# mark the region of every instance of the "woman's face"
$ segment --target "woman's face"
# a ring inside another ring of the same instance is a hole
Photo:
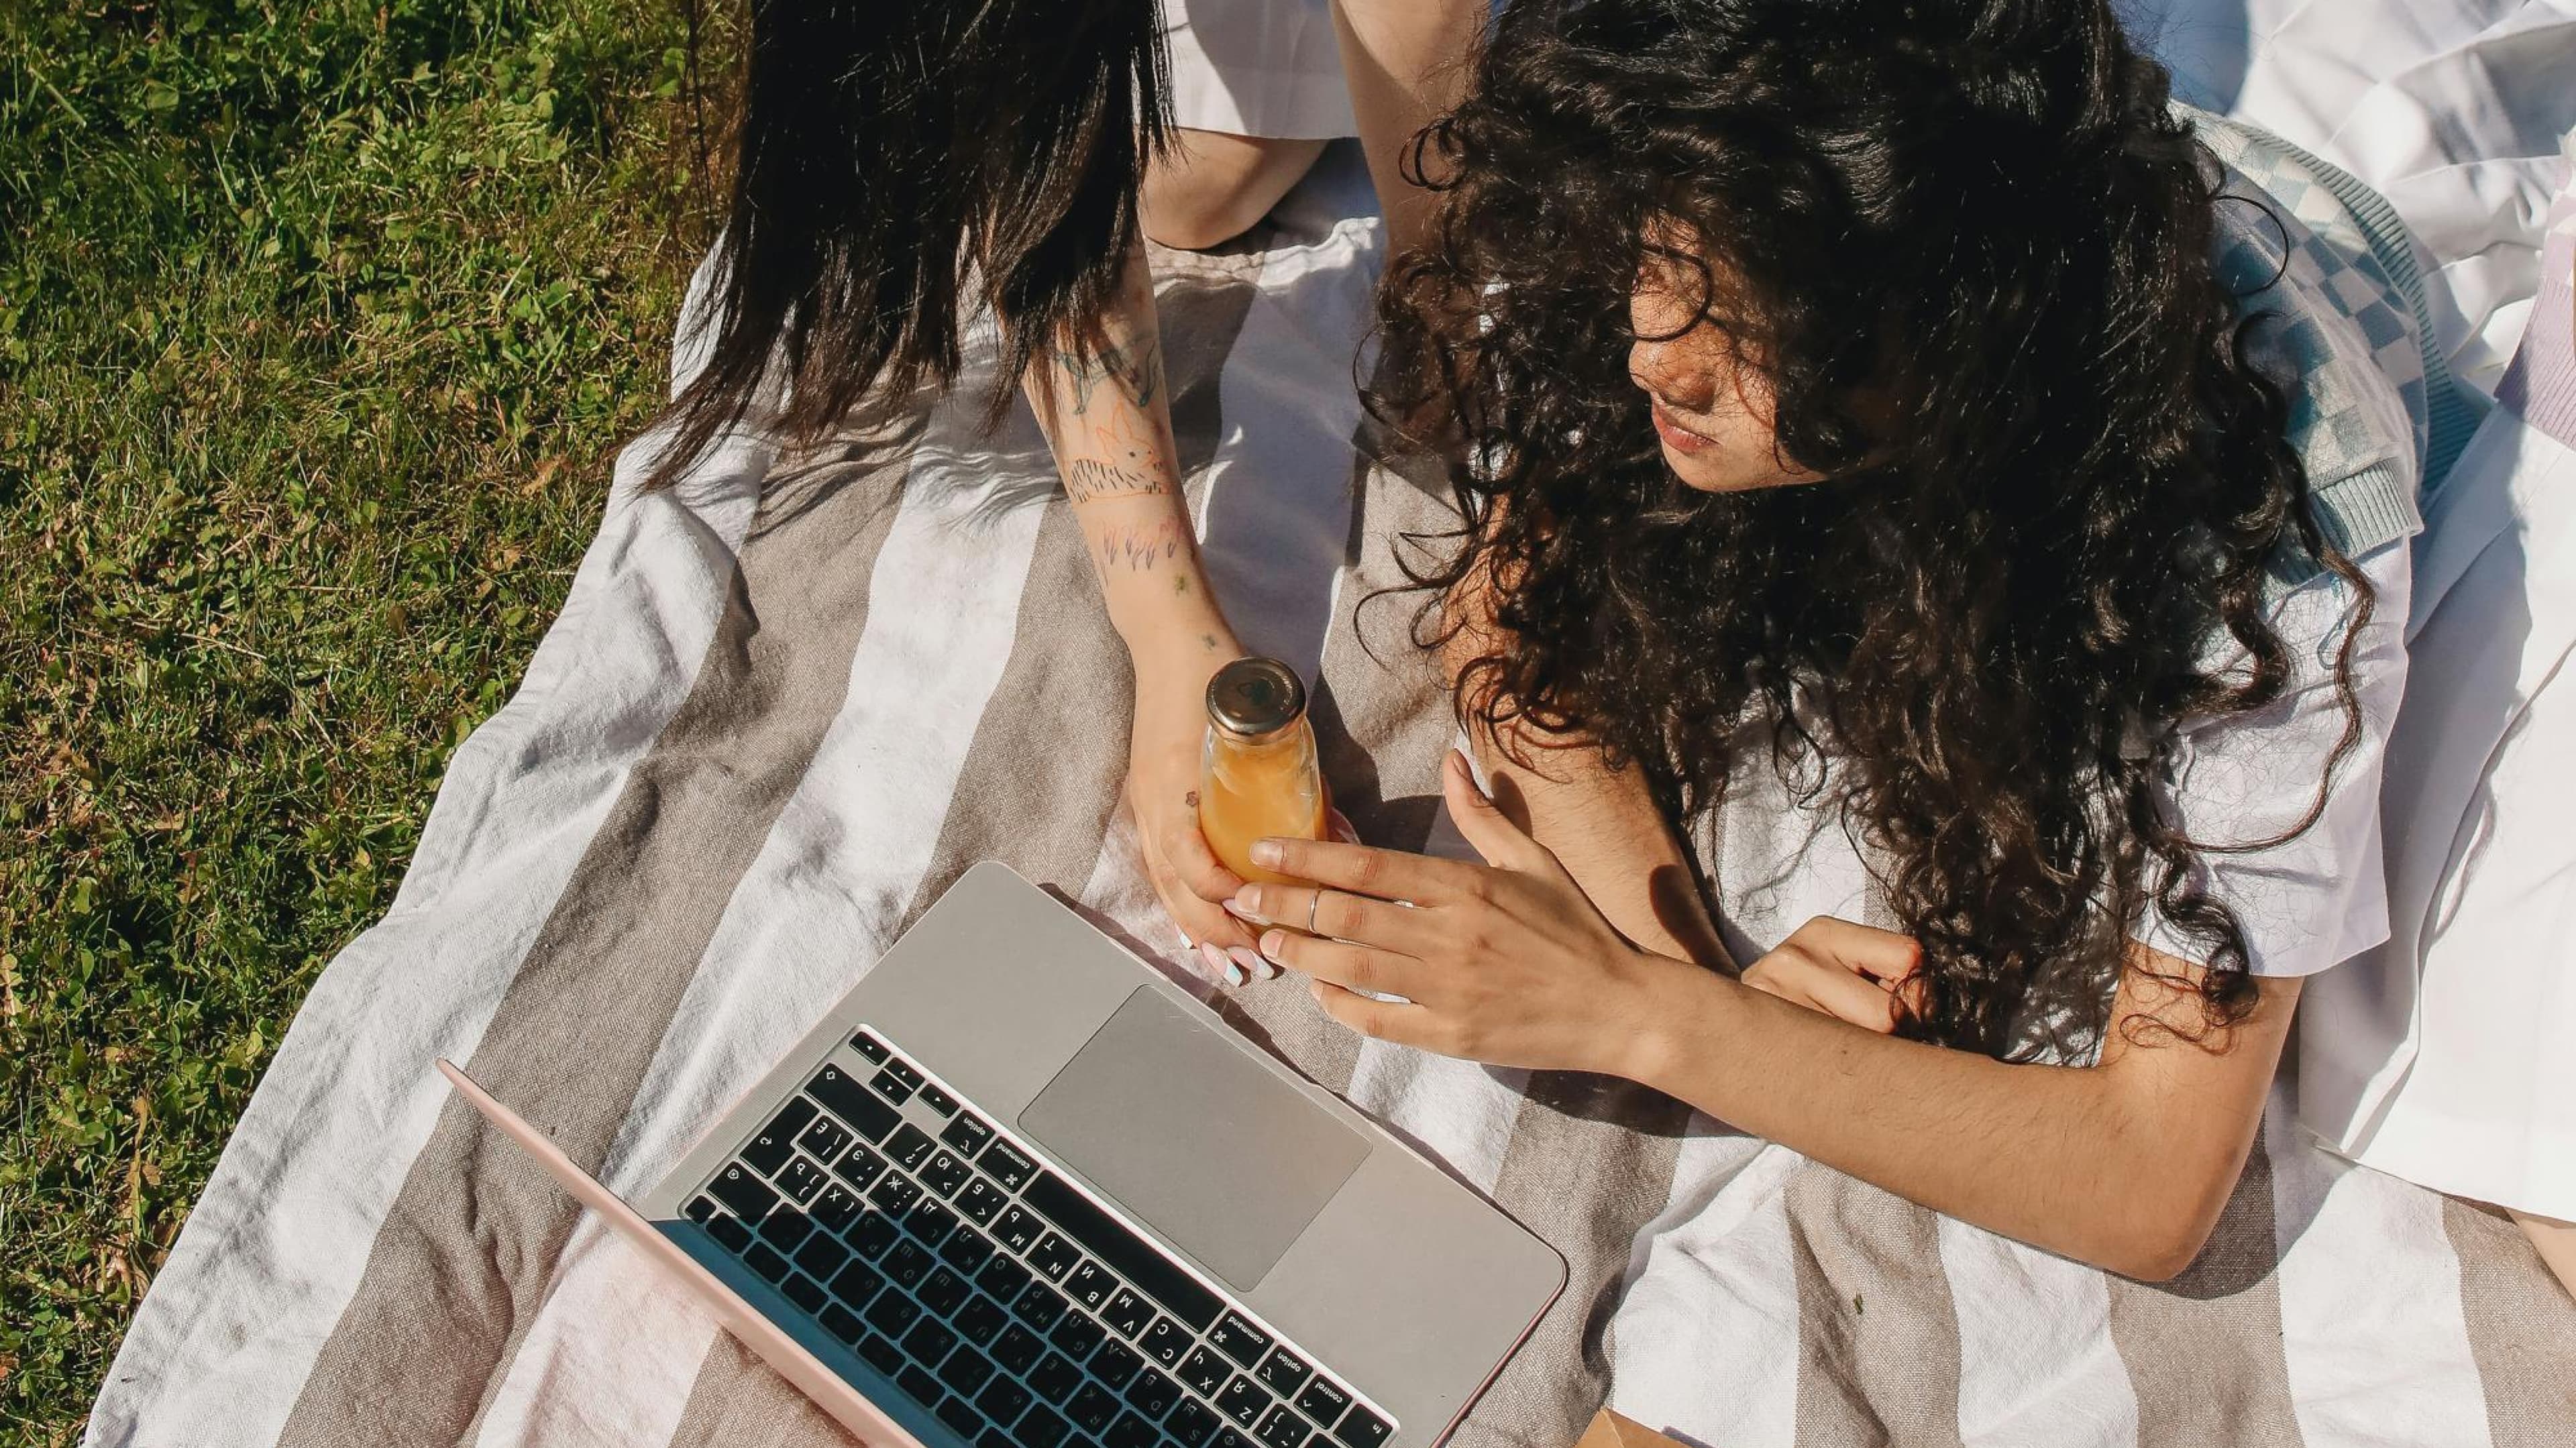
[[[1730,492],[1818,481],[1821,476],[1800,466],[1780,452],[1774,428],[1774,395],[1770,378],[1706,317],[1706,282],[1697,267],[1651,250],[1629,299],[1634,342],[1629,359],[1630,378],[1649,395],[1664,458],[1684,485],[1705,492]],[[1667,232],[1650,237],[1656,246],[1679,251],[1688,239]]]

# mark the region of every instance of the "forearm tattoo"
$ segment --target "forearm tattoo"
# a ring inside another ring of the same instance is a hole
[[[1188,592],[1189,586],[1187,563],[1190,558],[1192,540],[1177,521],[1168,519],[1145,525],[1112,525],[1102,530],[1093,546],[1100,569],[1105,573],[1118,566],[1130,571],[1148,573],[1163,569],[1174,579],[1174,592]]]

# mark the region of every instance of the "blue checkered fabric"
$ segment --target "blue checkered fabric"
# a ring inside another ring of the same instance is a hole
[[[2421,530],[2419,495],[2426,478],[2439,478],[2475,426],[2476,412],[2434,348],[2412,240],[2385,202],[2353,178],[2258,127],[2180,107],[2222,168],[2214,263],[2247,316],[2256,319],[2246,342],[2253,363],[2281,386],[2290,405],[2289,439],[2305,465],[2319,528],[2337,549],[2351,557]],[[2303,548],[2286,546],[2272,568],[2277,583],[2293,587],[2315,576],[2322,566]]]

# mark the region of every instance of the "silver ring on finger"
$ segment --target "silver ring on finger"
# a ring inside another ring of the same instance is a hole
[[[1306,931],[1310,936],[1316,934],[1316,916],[1323,891],[1320,886],[1310,894],[1309,915]]]

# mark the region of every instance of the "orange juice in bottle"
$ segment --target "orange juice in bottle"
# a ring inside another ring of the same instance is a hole
[[[1247,854],[1253,841],[1270,836],[1322,839],[1326,836],[1325,804],[1304,687],[1293,669],[1278,660],[1254,657],[1235,660],[1219,670],[1209,683],[1206,697],[1210,721],[1205,740],[1199,806],[1200,829],[1216,857],[1245,881],[1284,883],[1290,878],[1254,865]]]

